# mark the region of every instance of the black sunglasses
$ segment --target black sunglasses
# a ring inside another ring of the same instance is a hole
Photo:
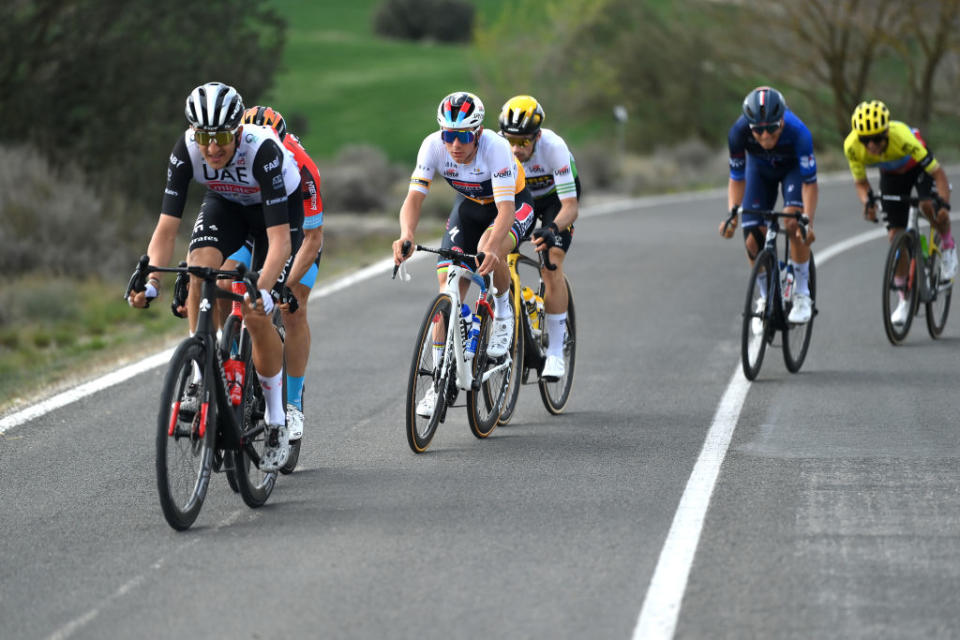
[[[859,136],[859,140],[862,144],[866,145],[872,143],[880,144],[886,140],[888,136],[885,134],[878,134],[870,136]]]
[[[775,132],[781,127],[781,122],[776,123],[766,123],[750,124],[750,129],[754,132],[761,135],[764,131],[771,134]]]

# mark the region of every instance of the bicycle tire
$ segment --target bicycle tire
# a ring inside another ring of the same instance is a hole
[[[538,382],[541,398],[545,408],[551,415],[559,415],[565,410],[572,388],[575,370],[576,358],[576,319],[574,298],[569,280],[564,276],[568,297],[568,306],[563,351],[565,369],[564,376],[555,381],[547,380],[541,377]],[[542,321],[541,341],[543,341],[547,333],[546,328],[546,317]]]
[[[932,280],[936,283],[932,298],[925,303],[925,317],[929,335],[934,339],[938,339],[944,330],[949,312],[952,295],[952,280],[949,284],[941,285],[939,277],[941,266],[939,255],[931,270]]]
[[[755,379],[761,368],[766,348],[773,331],[770,320],[773,304],[779,303],[776,299],[776,284],[775,280],[778,276],[776,268],[777,257],[770,249],[764,249],[755,260],[750,276],[743,315],[741,339],[741,360],[743,372],[746,378],[751,381]],[[763,313],[756,312],[757,300],[762,296],[766,301]],[[765,277],[766,283],[761,282]]]
[[[486,352],[493,326],[493,319],[483,310],[478,310],[481,322],[475,356],[471,363],[475,387],[468,390],[466,400],[470,430],[477,439],[486,439],[493,431],[497,425],[505,397],[508,380],[508,373],[498,372],[492,375],[486,383],[477,383],[488,370],[499,365],[496,360],[488,357]]]
[[[207,355],[199,338],[189,338],[180,344],[171,358],[162,389],[158,417],[156,443],[156,467],[158,496],[165,519],[172,528],[180,531],[188,529],[195,521],[203,505],[212,471],[216,425],[216,400],[210,401],[209,382],[203,374]],[[203,415],[202,406],[207,400],[206,433],[201,437],[199,429]],[[185,402],[194,406],[190,414],[182,407]]]
[[[508,424],[515,410],[517,404],[521,382],[525,344],[524,330],[525,314],[522,305],[522,300],[512,283],[510,297],[514,305],[514,336],[510,351],[512,361],[506,393],[498,422],[498,427]],[[485,385],[484,389],[486,403],[491,401],[490,394],[491,390]]]
[[[908,335],[918,304],[919,290],[918,281],[917,240],[913,232],[904,230],[897,233],[890,245],[885,263],[883,280],[882,303],[882,310],[884,329],[888,339],[893,345],[900,345]],[[906,286],[907,290],[904,295],[909,299],[910,311],[903,325],[899,326],[892,323],[891,316],[894,301],[899,302],[900,288],[895,284],[894,279],[896,266],[902,255],[909,260],[909,268]]]
[[[431,443],[445,408],[449,370],[444,371],[434,363],[434,332],[436,323],[442,323],[442,333],[445,337],[451,320],[452,299],[446,294],[439,294],[430,304],[420,326],[411,364],[406,395],[405,417],[407,441],[412,451],[419,454],[425,452]],[[433,412],[429,417],[417,415],[417,406],[431,387],[437,395]],[[450,344],[445,344],[445,351],[450,348]]]
[[[236,354],[244,363],[244,378],[241,404],[233,408],[236,420],[240,426],[242,447],[228,453],[238,492],[246,505],[251,508],[258,508],[267,502],[275,486],[277,472],[262,472],[254,462],[251,452],[259,458],[262,454],[265,444],[265,435],[260,425],[265,411],[265,405],[259,380],[252,361],[252,346],[249,334],[242,331],[241,318],[232,315],[227,321],[221,333],[221,349],[229,356],[231,343],[236,340]]]
[[[814,255],[811,250],[809,264],[809,290],[812,306],[812,314],[810,320],[804,324],[791,326],[790,322],[786,322],[783,331],[783,356],[787,370],[791,373],[798,373],[806,357],[811,337],[816,309],[816,271]],[[784,312],[789,315],[789,308]]]

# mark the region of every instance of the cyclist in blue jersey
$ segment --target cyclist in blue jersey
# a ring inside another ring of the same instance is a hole
[[[812,302],[809,289],[809,275],[810,245],[815,239],[813,223],[818,197],[816,166],[811,133],[804,123],[788,109],[782,94],[773,88],[762,86],[751,91],[744,100],[741,115],[730,129],[728,136],[730,174],[728,185],[728,205],[734,217],[732,224],[720,223],[720,233],[727,238],[733,237],[736,225],[736,215],[741,209],[770,210],[775,206],[779,189],[783,197],[783,211],[788,212],[803,212],[809,219],[805,241],[801,235],[796,220],[785,220],[786,231],[794,240],[790,244],[795,280],[794,304],[788,317],[790,323],[805,323],[812,317]],[[751,265],[764,244],[766,229],[762,218],[744,212],[742,223],[745,246]],[[757,302],[759,312],[766,301],[761,297]]]

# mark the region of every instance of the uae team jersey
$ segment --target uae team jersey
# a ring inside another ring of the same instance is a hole
[[[411,176],[410,189],[427,194],[435,173],[439,173],[455,190],[467,198],[481,204],[506,201],[513,202],[516,194],[523,190],[525,183],[524,169],[518,164],[507,141],[494,132],[484,129],[481,134],[475,156],[470,164],[458,164],[448,153],[438,131],[427,136],[420,147],[416,168]]]
[[[575,179],[577,175],[575,161],[564,140],[551,130],[541,128],[541,135],[530,158],[522,164],[525,174],[527,187],[536,199],[555,193],[561,199],[577,197]]]
[[[263,205],[266,227],[287,222],[287,197],[298,192],[301,179],[293,154],[283,146],[273,129],[265,126],[244,125],[233,156],[227,166],[218,170],[207,165],[195,140],[193,129],[188,129],[175,145],[171,154],[161,211],[166,214],[182,218],[187,192],[191,178],[227,200],[244,206]]]

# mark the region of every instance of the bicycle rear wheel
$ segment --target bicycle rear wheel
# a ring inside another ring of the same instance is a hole
[[[902,342],[909,332],[918,304],[919,287],[918,276],[917,244],[916,237],[912,232],[900,231],[894,238],[890,246],[885,264],[883,280],[882,305],[884,328],[889,341],[896,346]],[[907,299],[909,306],[909,312],[903,323],[893,323],[891,315],[902,299]],[[895,280],[896,267],[901,260],[907,261],[909,266],[905,283],[897,284]]]
[[[786,367],[790,373],[798,373],[806,357],[810,341],[816,309],[816,272],[814,256],[811,251],[809,263],[809,289],[813,310],[813,314],[808,322],[801,324],[791,324],[787,321],[783,330],[783,354]],[[789,314],[789,308],[784,313]]]
[[[406,418],[406,433],[409,446],[416,453],[423,453],[429,446],[434,436],[441,417],[444,413],[449,379],[449,370],[443,371],[443,352],[451,347],[445,343],[443,348],[435,347],[435,336],[442,336],[442,345],[446,341],[447,331],[451,318],[452,300],[447,294],[439,294],[430,305],[421,323],[411,365],[408,381],[405,410]],[[434,394],[433,411],[427,411],[425,397],[430,393]]]
[[[568,298],[568,305],[563,346],[563,356],[565,368],[564,375],[556,380],[547,380],[541,377],[538,384],[542,401],[548,412],[554,415],[558,415],[563,412],[568,402],[573,383],[576,360],[576,319],[574,299],[569,281],[565,276]],[[540,322],[543,329],[541,333],[541,340],[546,339],[546,317]]]
[[[161,395],[156,438],[156,466],[158,493],[162,511],[169,525],[177,530],[187,530],[198,517],[208,488],[214,456],[213,442],[216,430],[216,401],[212,397],[210,383],[203,374],[206,356],[203,344],[198,338],[191,338],[181,343],[170,360]]]
[[[241,403],[233,408],[235,418],[241,430],[241,448],[227,453],[233,480],[245,504],[252,508],[260,507],[269,499],[277,478],[277,472],[262,472],[254,461],[259,461],[265,446],[265,434],[263,426],[265,404],[259,380],[252,362],[252,347],[249,335],[243,331],[240,317],[230,316],[221,333],[221,348],[227,357],[231,354],[244,363],[244,376]]]
[[[759,255],[755,261],[749,281],[742,321],[741,350],[742,367],[745,377],[749,380],[754,380],[760,371],[767,344],[773,332],[770,320],[772,311],[772,305],[775,301],[777,271],[775,267],[777,258],[772,251],[765,249]]]
[[[483,310],[478,310],[481,321],[476,353],[471,364],[473,369],[474,385],[467,393],[468,422],[472,433],[479,439],[487,438],[497,426],[509,383],[510,372],[514,365],[506,363],[506,355],[499,358],[490,358],[486,352],[495,321]]]
[[[525,342],[523,322],[524,314],[521,301],[518,305],[519,298],[514,292],[512,284],[510,298],[516,306],[514,312],[514,333],[513,342],[509,351],[512,362],[509,374],[509,378],[501,412],[498,421],[498,427],[507,424],[513,415],[518,400],[522,374]],[[484,385],[485,402],[492,402],[492,390],[489,385]]]
[[[932,257],[933,263],[931,269],[931,282],[935,284],[936,289],[931,299],[925,303],[926,321],[929,334],[933,339],[939,338],[945,327],[949,311],[952,294],[952,281],[944,282],[940,281],[941,262],[940,255],[936,254],[936,258]]]

